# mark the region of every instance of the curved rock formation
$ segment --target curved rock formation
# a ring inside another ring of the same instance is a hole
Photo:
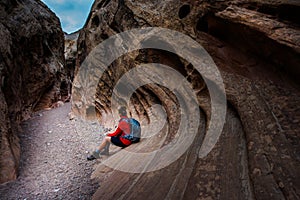
[[[20,148],[16,134],[19,122],[29,117],[33,110],[38,110],[44,108],[49,108],[55,102],[62,99],[68,92],[66,85],[66,78],[63,67],[64,63],[63,46],[64,39],[59,20],[42,2],[33,0],[18,1],[16,0],[5,0],[0,2],[0,34],[1,38],[0,45],[0,86],[1,110],[0,155],[0,183],[15,179],[16,178],[20,154]]]
[[[213,58],[223,77],[227,98],[227,108],[226,121],[221,136],[212,151],[205,158],[199,158],[197,154],[204,138],[211,115],[210,100],[208,89],[201,76],[190,63],[177,55],[156,49],[145,49],[132,52],[115,60],[104,73],[98,84],[94,105],[87,104],[86,95],[89,91],[85,90],[87,86],[82,85],[79,77],[75,80],[72,103],[74,113],[87,116],[94,107],[101,118],[107,125],[110,120],[112,95],[114,87],[123,74],[142,63],[162,63],[175,69],[189,81],[196,92],[201,111],[201,124],[193,143],[177,161],[158,171],[139,174],[133,174],[112,170],[99,165],[94,174],[103,184],[94,195],[95,199],[239,199],[296,199],[300,198],[299,127],[300,116],[299,105],[300,101],[299,80],[300,42],[299,15],[300,5],[298,1],[245,0],[217,1],[163,1],[153,0],[149,1],[135,0],[96,0],[84,29],[80,33],[78,44],[77,72],[84,60],[97,45],[111,36],[130,29],[145,27],[162,27],[178,31],[189,36],[202,45]],[[144,127],[157,121],[157,117],[150,106],[161,103],[168,116],[168,123],[159,134],[149,138],[144,138],[140,144],[130,147],[130,151],[152,151],[172,142],[178,135],[177,131],[179,124],[180,113],[178,101],[169,89],[155,84],[148,84],[138,89],[132,97],[129,109],[132,116],[139,118]],[[132,162],[132,168],[136,167],[133,161],[127,161],[125,157],[118,162]],[[122,42],[118,43],[120,49],[129,48]],[[118,101],[122,101],[122,94],[118,94]],[[108,49],[112,52],[117,49]]]

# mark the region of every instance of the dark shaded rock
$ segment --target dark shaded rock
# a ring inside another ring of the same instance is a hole
[[[1,39],[0,44],[0,53],[1,107],[1,136],[0,182],[4,182],[16,178],[20,152],[18,141],[16,134],[18,123],[23,120],[29,118],[31,113],[35,110],[50,108],[53,103],[63,99],[68,92],[68,88],[63,84],[66,80],[64,69],[63,43],[64,39],[59,20],[42,2],[30,0],[18,1],[5,1],[0,1],[0,35]]]
[[[66,62],[65,69],[68,77],[70,77],[70,81],[73,81],[74,77],[75,67],[76,63],[77,49],[77,42],[79,35],[79,31],[76,31],[76,32],[69,34],[65,33],[65,58]]]

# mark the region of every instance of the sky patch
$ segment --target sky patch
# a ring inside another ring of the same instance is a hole
[[[67,33],[71,33],[76,31],[82,28],[86,21],[90,11],[92,5],[94,1],[95,0],[41,0],[59,17],[62,27],[63,31]]]

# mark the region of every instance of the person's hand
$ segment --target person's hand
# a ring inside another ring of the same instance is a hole
[[[109,132],[113,129],[109,128],[105,128],[104,131],[103,135],[105,135],[109,134]]]

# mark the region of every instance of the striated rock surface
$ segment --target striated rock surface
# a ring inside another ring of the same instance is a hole
[[[158,171],[136,174],[114,170],[99,164],[93,176],[103,183],[94,196],[95,199],[300,199],[300,157],[299,132],[300,112],[299,108],[300,98],[299,82],[300,36],[299,20],[300,6],[299,1],[293,0],[282,1],[278,0],[201,1],[175,0],[166,1],[118,0],[96,0],[93,6],[88,20],[78,39],[77,73],[84,60],[99,43],[118,33],[135,28],[148,27],[160,27],[172,29],[188,35],[203,46],[213,59],[222,75],[225,86],[227,101],[226,121],[221,136],[211,152],[202,159],[197,156],[206,133],[211,114],[209,91],[201,76],[190,63],[177,55],[156,49],[146,49],[134,51],[115,60],[103,74],[98,84],[94,102],[88,104],[86,94],[94,90],[85,90],[92,85],[82,85],[80,79],[88,77],[81,74],[75,77],[72,100],[72,109],[75,114],[88,116],[94,105],[98,115],[107,127],[112,125],[111,110],[112,92],[119,79],[129,70],[143,63],[159,63],[167,65],[181,73],[191,84],[197,96],[201,111],[201,123],[194,141],[183,155],[173,163]],[[150,152],[172,142],[181,133],[177,133],[180,115],[179,102],[168,88],[154,84],[149,84],[137,89],[130,101],[129,110],[132,116],[139,118],[145,128],[148,124],[159,124],[160,120],[151,106],[157,104],[162,105],[167,114],[168,124],[156,135],[143,139],[141,143],[128,147],[129,151]],[[133,160],[129,161],[124,156],[119,162],[132,162],[132,168],[135,168]],[[121,50],[128,48],[125,44],[116,42]],[[126,101],[118,93],[119,102]],[[92,74],[91,80],[98,77]],[[167,45],[173,46],[171,40]],[[118,49],[108,49],[113,52]]]
[[[68,92],[65,72],[63,67],[64,63],[63,47],[64,37],[59,20],[41,1],[29,0],[20,1],[14,0],[4,0],[0,2],[0,35],[1,39],[0,44],[0,83],[1,87],[0,92],[1,121],[0,144],[0,183],[15,179],[16,178],[20,155],[20,149],[18,139],[16,135],[18,124],[21,121],[29,118],[32,111],[51,107],[53,103],[64,98]]]

